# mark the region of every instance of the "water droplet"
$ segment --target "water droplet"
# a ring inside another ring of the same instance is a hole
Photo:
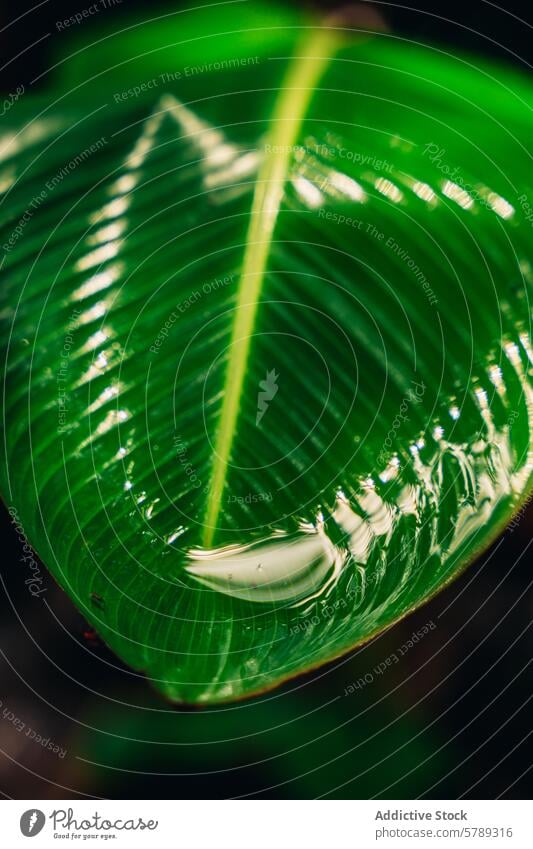
[[[333,547],[325,532],[314,531],[291,534],[277,534],[268,539],[249,545],[236,545],[214,550],[194,550],[189,553],[190,559],[186,569],[189,575],[207,587],[243,600],[261,603],[284,601],[298,602],[324,590],[336,576],[347,555]],[[226,570],[231,565],[231,572]]]

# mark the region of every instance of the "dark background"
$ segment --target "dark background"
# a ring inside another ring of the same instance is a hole
[[[500,4],[478,0],[464,0],[460,2],[409,0],[404,4],[391,2],[375,2],[366,4],[378,9],[386,19],[391,29],[425,41],[438,42],[461,49],[485,54],[526,69],[530,66],[532,38],[530,4],[527,0],[506,0]],[[56,30],[56,21],[66,18],[91,5],[91,0],[50,0],[12,4],[2,0],[3,9],[0,13],[0,38],[1,54],[9,63],[3,61],[2,86],[3,90],[11,90],[21,82],[27,84],[40,72],[49,66],[49,57],[54,55],[55,41],[63,45],[69,35],[76,36],[77,26],[62,32]],[[110,7],[105,12],[105,24],[113,27],[112,21],[126,18],[133,13],[150,17],[165,12],[201,5],[201,0],[162,2],[158,0],[148,3],[141,0],[114,0],[117,6],[112,6],[113,0],[108,0]],[[336,9],[350,5],[342,0],[324,0],[324,2],[297,2],[289,4],[309,8]],[[85,28],[103,23],[101,14],[88,19],[81,25]]]
[[[0,791],[6,798],[223,798],[242,795],[263,798],[369,798],[376,795],[385,798],[527,798],[531,796],[531,616],[532,610],[530,545],[533,510],[529,510],[514,531],[509,530],[464,575],[429,604],[351,656],[250,703],[198,711],[176,708],[157,697],[142,677],[127,669],[102,645],[51,578],[46,578],[46,595],[34,600],[20,579],[22,550],[2,507],[4,557],[0,575]],[[412,10],[388,3],[377,4],[392,29],[419,39],[482,54],[525,69],[532,28],[524,22],[529,4],[507,1],[505,11],[488,2],[427,2]],[[63,46],[69,33],[56,31],[55,22],[91,5],[84,1],[6,5],[0,17],[0,50],[6,64],[0,74],[0,88],[6,94],[47,68],[59,40]],[[345,687],[373,670],[429,621],[437,626],[384,675],[379,675],[352,696],[343,696]],[[106,12],[106,26],[132,13],[151,15],[183,7],[184,3],[145,3],[124,0]],[[67,752],[62,759],[24,735],[1,713],[5,710]]]

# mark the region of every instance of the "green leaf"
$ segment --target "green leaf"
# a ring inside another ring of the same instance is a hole
[[[531,91],[519,75],[383,33],[372,36],[332,21],[324,29],[259,5],[248,31],[235,9],[200,10],[140,31],[137,27],[81,48],[57,67],[55,96],[21,98],[10,111],[1,145],[4,404],[3,494],[47,567],[114,651],[173,700],[207,703],[251,695],[340,655],[386,628],[442,588],[491,541],[523,503],[530,488],[532,412],[529,324],[531,201],[526,147]],[[46,600],[46,584],[32,591]]]

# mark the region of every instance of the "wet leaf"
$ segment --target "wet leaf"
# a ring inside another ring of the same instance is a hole
[[[333,22],[322,28],[258,6],[252,36],[215,10],[191,13],[173,25],[117,34],[62,64],[54,96],[21,98],[10,111],[1,149],[5,426],[2,490],[40,556],[101,637],[131,666],[145,673],[170,699],[206,703],[251,695],[346,652],[403,616],[445,585],[492,540],[527,496],[531,478],[530,215],[526,144],[531,92],[519,75],[381,33],[372,36]]]

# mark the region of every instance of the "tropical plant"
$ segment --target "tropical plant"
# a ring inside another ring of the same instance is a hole
[[[1,491],[44,563],[109,646],[173,700],[205,704],[251,695],[349,651],[398,620],[449,582],[496,536],[527,497],[531,481],[530,284],[527,140],[531,90],[519,74],[384,32],[367,33],[358,18],[331,19],[321,26],[286,10],[225,4],[130,27],[74,49],[52,69],[56,80],[40,96],[23,95],[6,114],[1,149],[5,429]],[[45,599],[46,581],[34,594]]]

